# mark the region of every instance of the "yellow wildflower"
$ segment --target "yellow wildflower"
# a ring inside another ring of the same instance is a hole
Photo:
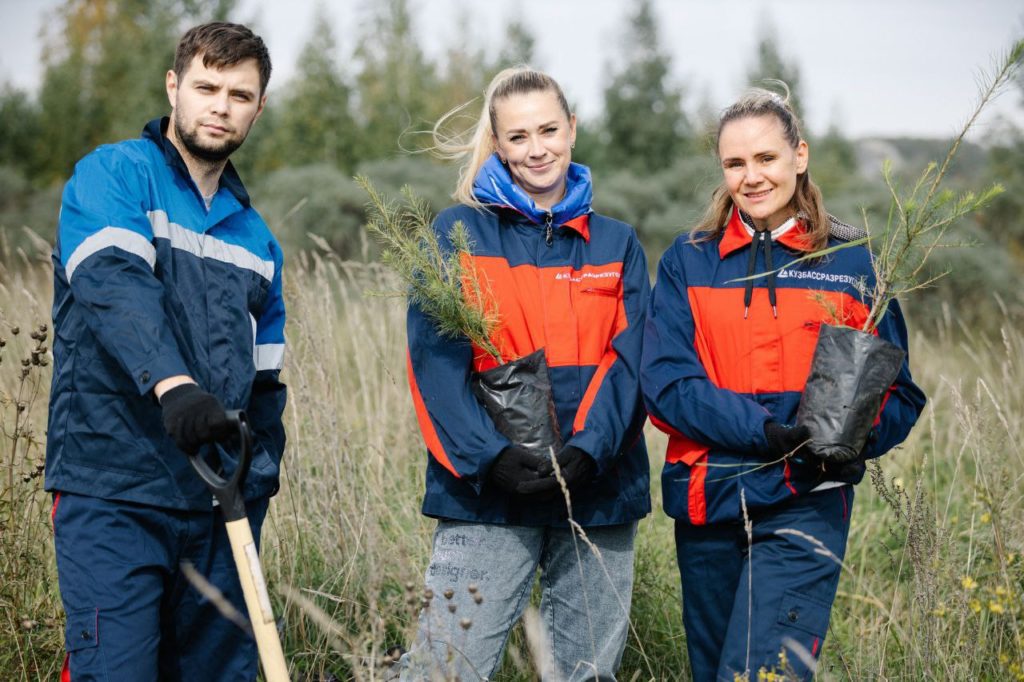
[[[1000,603],[994,600],[990,600],[988,606],[989,610],[993,613],[997,614],[1001,614],[1005,612],[1004,606]]]
[[[982,606],[980,600],[976,599],[971,599],[968,604],[971,611],[976,614],[981,612]]]
[[[988,512],[984,512],[980,517],[980,522],[984,524],[987,524],[991,522],[991,514]]]
[[[969,576],[964,576],[961,580],[961,584],[964,589],[969,590],[973,590],[977,587],[977,583],[974,579]]]

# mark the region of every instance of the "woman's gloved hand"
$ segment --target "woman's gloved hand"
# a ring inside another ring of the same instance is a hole
[[[813,459],[813,454],[807,446],[811,438],[809,428],[805,425],[787,426],[771,420],[764,423],[764,432],[767,442],[767,449],[763,452],[768,458],[777,459],[785,456],[800,457],[809,461]]]
[[[536,485],[544,476],[537,470],[545,463],[539,457],[518,445],[511,445],[504,448],[492,464],[488,472],[488,480],[498,487],[507,492],[515,494],[526,494],[532,489],[529,484]]]
[[[594,477],[597,471],[597,464],[590,455],[581,449],[570,445],[564,447],[556,457],[561,474],[568,488],[572,488],[576,485],[588,482]],[[549,460],[546,464],[546,470],[542,468],[542,473],[547,472],[554,478],[553,467]]]

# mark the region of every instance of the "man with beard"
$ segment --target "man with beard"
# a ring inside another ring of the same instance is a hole
[[[59,584],[67,617],[64,680],[255,680],[257,651],[251,637],[225,619],[185,578],[180,566],[188,561],[242,613],[245,606],[221,515],[187,459],[217,449],[227,471],[233,469],[234,455],[217,444],[233,435],[226,409],[245,409],[254,434],[253,461],[244,491],[255,538],[275,490],[285,438],[282,421],[286,387],[279,381],[284,349],[280,246],[254,208],[228,157],[241,145],[264,107],[271,64],[264,42],[243,25],[212,23],[190,29],[181,39],[165,83],[172,116],[149,122],[140,138],[100,147],[82,159],[65,187],[54,254],[54,364],[47,445],[46,488],[54,493],[53,518]]]

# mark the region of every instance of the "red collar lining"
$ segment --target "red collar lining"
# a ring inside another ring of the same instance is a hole
[[[720,258],[724,259],[728,255],[752,243],[752,238],[745,227],[737,209],[734,208],[728,224],[725,229],[719,245]],[[807,252],[811,250],[804,240],[806,229],[802,220],[780,236],[774,241],[794,250]]]

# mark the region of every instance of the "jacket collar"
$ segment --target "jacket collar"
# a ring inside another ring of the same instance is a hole
[[[191,179],[189,171],[180,153],[167,137],[166,133],[169,123],[169,116],[151,120],[143,129],[142,138],[154,142],[162,151],[167,164],[185,178]],[[250,198],[239,176],[230,161],[228,161],[221,175],[219,186],[228,190],[246,208],[250,207]]]
[[[719,246],[719,256],[723,259],[730,254],[750,244],[756,231],[743,217],[738,209],[734,207],[729,221],[723,233]],[[806,243],[804,237],[806,230],[803,222],[793,217],[771,232],[772,240],[796,251],[811,251],[810,247]]]
[[[507,168],[495,153],[483,164],[474,182],[474,196],[484,204],[512,209],[525,217],[534,224],[545,224],[550,216],[552,224],[570,228],[589,242],[589,215],[591,211],[592,185],[589,167],[575,163],[570,163],[566,179],[566,193],[562,200],[548,211],[538,208],[532,198],[512,180]]]

